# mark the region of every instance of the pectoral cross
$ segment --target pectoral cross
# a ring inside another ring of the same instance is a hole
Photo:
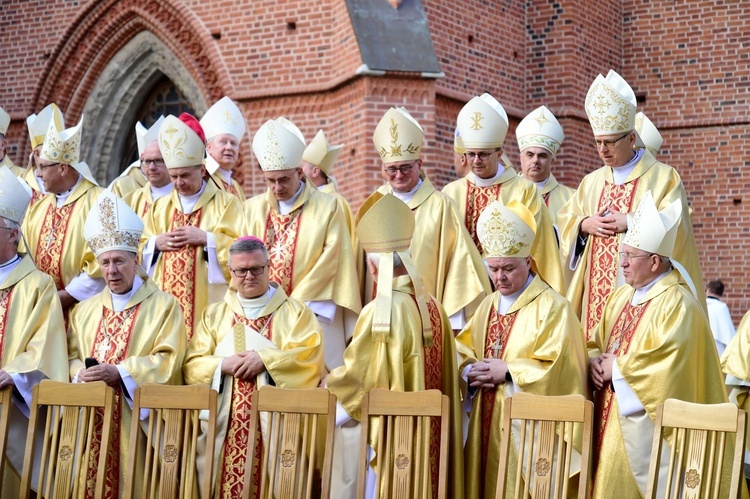
[[[100,343],[100,345],[96,349],[101,359],[102,358],[103,358],[110,349],[111,345],[111,338],[107,338],[104,343]]]
[[[278,259],[282,257],[285,252],[285,245],[282,244],[280,240],[278,240],[274,245],[271,251],[274,259]]]
[[[495,345],[494,345],[490,347],[495,352],[493,357],[497,359],[501,357],[503,349],[503,345],[500,342],[500,338],[498,338],[498,340]]]
[[[611,348],[610,353],[612,353],[618,350],[621,343],[621,339],[619,336],[613,343]]]
[[[54,235],[54,232],[52,232],[43,239],[46,241],[46,246],[45,251],[48,251],[52,243],[56,239]]]

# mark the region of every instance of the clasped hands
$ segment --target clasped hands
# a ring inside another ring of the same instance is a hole
[[[613,236],[618,233],[626,232],[628,227],[626,214],[619,211],[616,206],[610,205],[604,207],[595,214],[583,220],[581,224],[581,231],[584,235],[587,234],[600,237]]]
[[[207,233],[198,227],[188,225],[179,227],[172,231],[158,235],[155,242],[156,248],[160,251],[176,251],[186,246],[207,246]]]
[[[493,389],[498,385],[505,382],[506,374],[508,370],[507,364],[504,360],[495,358],[485,358],[483,361],[477,362],[471,365],[467,376],[470,387],[475,388]]]
[[[613,365],[618,356],[611,353],[604,353],[596,357],[591,359],[589,364],[590,370],[590,375],[596,390],[601,390],[607,386],[611,382],[612,378]]]
[[[257,351],[244,351],[222,359],[221,370],[222,374],[227,374],[242,381],[249,381],[266,369]]]

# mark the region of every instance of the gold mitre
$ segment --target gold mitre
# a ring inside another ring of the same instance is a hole
[[[472,98],[459,112],[457,120],[457,126],[461,138],[466,149],[497,149],[502,147],[508,128],[508,119],[503,107],[490,95],[485,93],[481,96]]]
[[[595,136],[620,134],[634,130],[634,124],[637,104],[635,95],[632,89],[620,75],[611,69],[606,78],[599,74],[588,91],[585,101],[585,109]]]
[[[19,179],[12,173],[8,167],[2,166],[0,169],[0,217],[7,219],[20,225],[22,222],[31,199],[31,195],[28,191],[27,187],[23,185],[23,181]]]
[[[4,109],[0,107],[0,135],[5,135],[10,124],[10,116]]]
[[[99,196],[89,212],[86,219],[83,232],[84,238],[96,257],[104,252],[117,250],[138,253],[140,240],[144,227],[143,222],[130,207],[109,189],[105,189]]]
[[[331,174],[332,168],[344,145],[339,145],[333,146],[329,145],[327,139],[323,130],[319,130],[316,135],[307,146],[301,159],[319,168],[329,177]]]
[[[305,147],[304,138],[298,128],[287,119],[281,117],[274,120],[269,120],[261,126],[253,138],[252,149],[263,171],[276,171],[294,169],[299,167]]]
[[[654,253],[664,257],[671,257],[674,250],[676,236],[682,211],[682,201],[678,198],[660,212],[656,206],[650,189],[642,198],[634,214],[629,220],[628,229],[622,240],[622,245],[627,245],[650,253]]]
[[[640,112],[635,115],[635,129],[644,145],[652,155],[657,155],[663,143],[663,138],[659,131],[649,118],[644,113]]]
[[[228,134],[233,136],[239,141],[241,141],[246,131],[246,127],[244,117],[240,109],[230,98],[225,96],[214,104],[204,115],[200,121],[200,123],[204,130],[207,142],[208,141],[220,134]]]
[[[154,141],[158,141],[158,132],[161,125],[164,120],[164,116],[160,116],[154,123],[152,126],[147,129],[140,121],[136,123],[135,128],[136,137],[139,156],[143,153],[147,145]]]
[[[522,151],[529,147],[540,147],[545,149],[553,155],[557,154],[559,148],[565,137],[561,125],[549,109],[544,106],[540,106],[529,114],[521,121],[516,129],[516,135],[520,151]]]
[[[477,235],[482,245],[484,253],[483,258],[524,258],[529,256],[534,241],[536,229],[536,223],[532,213],[520,202],[513,200],[504,206],[500,201],[495,200],[482,211],[477,222]]]
[[[358,222],[356,232],[363,249],[368,253],[388,253],[405,251],[409,249],[415,225],[414,215],[406,204],[391,194],[377,196],[375,203],[370,206]]]
[[[419,159],[424,136],[424,130],[404,107],[390,108],[380,120],[373,134],[373,141],[377,150],[381,157],[383,164],[394,163]]]
[[[205,144],[199,135],[185,123],[173,115],[169,115],[163,121],[158,130],[158,138],[159,148],[166,166],[170,169],[197,166],[202,164],[205,152]]]
[[[51,123],[54,123],[56,130],[61,133],[64,129],[64,118],[62,113],[56,104],[52,103],[47,106],[38,114],[32,114],[28,116],[26,121],[32,148],[33,149],[43,144],[46,135]]]

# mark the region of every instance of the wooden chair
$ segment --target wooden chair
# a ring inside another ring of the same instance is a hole
[[[137,389],[134,394],[129,457],[125,490],[125,498],[191,498],[196,477],[197,442],[201,427],[199,415],[202,410],[208,411],[208,419],[205,460],[203,473],[204,479],[200,485],[201,497],[207,498],[211,496],[217,410],[217,393],[207,385],[190,385],[184,386],[145,384]],[[149,409],[149,415],[144,422],[145,438],[133,438],[142,431],[140,416],[141,409]],[[139,462],[138,457],[142,441],[145,441],[145,462]],[[142,472],[142,489],[135,491],[136,477]]]
[[[6,450],[8,439],[10,416],[12,387],[10,386],[0,390],[0,492],[2,488],[3,479],[6,456]]]
[[[324,453],[321,474],[321,490],[320,497],[327,498],[330,492],[336,407],[336,397],[326,389],[319,388],[300,390],[284,389],[268,386],[264,386],[253,393],[250,430],[253,437],[248,450],[243,493],[244,498],[254,497],[283,499],[288,498],[311,498],[313,493],[312,484],[319,458],[316,446],[322,416],[326,416]],[[261,446],[261,475],[260,492],[256,491],[253,483],[254,459],[257,445]],[[267,414],[267,434],[260,443],[259,439],[261,420]]]
[[[373,388],[362,400],[362,419],[357,498],[364,498],[369,458],[368,434],[373,423],[372,418],[376,418],[378,439],[376,454],[379,475],[375,487],[375,497],[402,498],[432,498],[432,487],[437,487],[437,498],[446,498],[446,480],[448,460],[448,439],[450,427],[449,399],[438,390],[431,390],[415,392],[399,392]],[[431,418],[440,418],[440,442],[438,484],[431,484],[430,461]]]
[[[669,398],[657,408],[653,444],[649,469],[646,498],[655,498],[658,490],[658,479],[664,433],[668,428],[673,430],[665,492],[665,497],[700,498],[719,498],[722,472],[725,464],[727,441],[734,441],[731,478],[729,495],[723,497],[738,498],[741,488],[741,481],[744,477],[745,425],[746,414],[733,403],[713,404],[696,404]]]
[[[578,498],[583,499],[589,497],[589,480],[591,464],[593,421],[593,403],[580,395],[556,396],[540,396],[519,392],[505,399],[503,428],[497,485],[495,498],[505,499],[508,473],[515,473],[515,484],[514,497],[550,498],[566,498],[568,493],[573,446],[574,425],[582,424],[582,443]],[[509,469],[510,442],[514,442],[511,426],[514,421],[520,421],[520,435],[517,456],[518,467],[514,470]]]
[[[78,474],[81,469],[88,469],[91,446],[95,425],[95,414],[99,408],[103,410],[102,430],[95,488],[95,498],[102,498],[104,493],[107,456],[110,443],[114,403],[114,391],[103,382],[75,384],[44,380],[34,387],[21,483],[21,496],[29,499],[36,444],[40,444],[35,439],[37,425],[47,411],[43,430],[42,457],[37,488],[39,496],[60,498],[77,497],[84,491],[79,492],[80,482]]]

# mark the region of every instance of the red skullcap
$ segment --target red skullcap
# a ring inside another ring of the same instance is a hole
[[[206,144],[205,133],[199,121],[192,115],[188,113],[183,113],[177,118],[184,123],[196,133],[205,145]]]

